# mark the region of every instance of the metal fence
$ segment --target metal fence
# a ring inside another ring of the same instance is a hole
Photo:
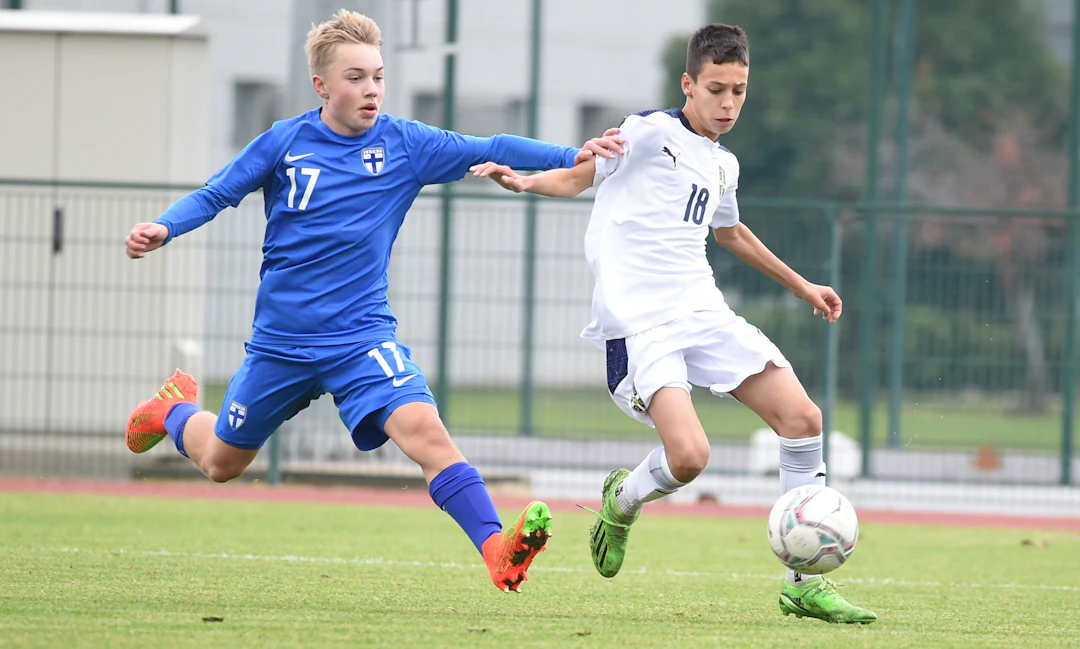
[[[1075,312],[1076,242],[1074,217],[1064,213],[869,206],[743,199],[744,221],[779,255],[810,280],[836,286],[845,300],[844,317],[833,328],[812,317],[806,305],[710,242],[709,252],[719,285],[734,308],[778,343],[826,415],[830,462],[838,478],[1016,485],[1076,485],[1070,394],[1075,390]],[[264,221],[259,195],[138,263],[125,258],[121,244],[132,223],[156,217],[184,188],[29,184],[10,181],[0,186],[0,472],[37,475],[133,476],[176,464],[167,444],[144,457],[129,455],[120,439],[127,415],[177,364],[200,375],[202,406],[216,411],[250,332]],[[422,195],[406,219],[391,262],[390,301],[400,321],[399,336],[429,376],[448,426],[470,459],[495,474],[526,466],[579,473],[637,460],[655,443],[655,432],[621,415],[606,395],[603,354],[577,336],[588,319],[593,281],[580,252],[590,201],[528,201],[511,195],[457,194],[448,212],[452,228],[445,230],[440,195]],[[393,446],[365,455],[354,450],[327,397],[286,424],[254,470],[308,475],[409,473]],[[775,473],[772,433],[747,409],[695,389],[694,400],[715,448],[709,473],[718,479]],[[1080,506],[1076,488],[1062,496]]]

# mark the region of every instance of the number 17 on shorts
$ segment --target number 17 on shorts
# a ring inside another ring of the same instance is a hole
[[[392,355],[393,366],[388,362],[382,350],[378,347],[372,349],[366,354],[371,358],[375,359],[386,375],[392,379],[392,385],[395,387],[400,387],[417,376],[419,372],[406,373],[406,366],[401,353],[396,342],[385,342],[380,345]]]

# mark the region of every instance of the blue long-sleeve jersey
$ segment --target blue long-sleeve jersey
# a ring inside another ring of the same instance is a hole
[[[464,177],[471,165],[490,160],[523,170],[571,167],[577,150],[504,134],[487,139],[466,136],[392,116],[380,115],[372,128],[357,137],[338,134],[321,121],[319,109],[274,124],[270,130],[257,137],[203,187],[176,202],[156,222],[168,227],[170,240],[207,222],[228,206],[236,206],[251,192],[262,187],[267,221],[252,337],[253,342],[275,345],[319,346],[372,341],[394,336],[397,322],[387,301],[388,271],[391,249],[408,210],[424,185],[450,182]]]

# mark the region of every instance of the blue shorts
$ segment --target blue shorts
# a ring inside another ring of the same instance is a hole
[[[216,436],[231,446],[250,450],[259,449],[281,424],[296,415],[324,393],[333,394],[342,421],[351,432],[355,447],[364,451],[376,449],[388,441],[382,427],[392,412],[403,404],[414,402],[436,403],[421,370],[411,359],[409,347],[392,340],[376,343],[314,347],[279,347],[247,343],[245,360],[230,382],[215,427]]]

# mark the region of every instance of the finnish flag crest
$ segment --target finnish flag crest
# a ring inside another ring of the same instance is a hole
[[[363,164],[372,175],[378,175],[383,167],[386,158],[384,148],[380,147],[372,147],[362,149],[361,154],[361,159]]]
[[[228,410],[228,419],[230,427],[235,430],[242,426],[246,419],[247,413],[247,407],[235,401],[232,401]]]

